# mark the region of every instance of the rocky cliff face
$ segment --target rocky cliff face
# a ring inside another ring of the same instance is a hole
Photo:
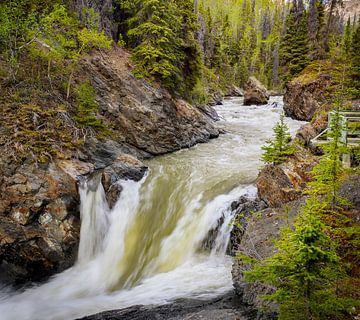
[[[135,78],[132,74],[129,54],[120,48],[116,48],[104,56],[93,56],[83,61],[82,70],[91,81],[98,94],[98,100],[104,121],[117,129],[123,141],[139,149],[154,155],[170,152],[202,142],[218,136],[219,132],[211,120],[196,108],[181,100],[174,100],[167,91],[156,85],[151,86],[145,80]]]
[[[105,188],[110,206],[115,203],[122,188],[116,183],[120,179],[140,180],[147,169],[140,160],[156,155],[170,152],[202,142],[218,136],[219,132],[210,117],[183,101],[174,99],[164,90],[156,85],[152,85],[143,80],[133,77],[128,53],[118,48],[105,53],[90,56],[81,62],[80,70],[77,76],[77,82],[90,78],[97,95],[102,121],[111,129],[111,135],[99,140],[95,137],[87,138],[85,144],[69,156],[52,160],[44,164],[35,163],[29,159],[20,159],[6,153],[6,139],[0,141],[0,259],[2,277],[12,282],[36,281],[60,271],[72,265],[76,258],[80,227],[79,208],[78,181],[94,174],[100,174]]]
[[[326,90],[332,85],[331,76],[326,74],[321,74],[317,76],[307,78],[306,73],[305,73],[287,84],[286,91],[284,97],[284,110],[286,115],[294,119],[308,121],[312,120],[315,114],[319,112],[325,108],[326,99]]]

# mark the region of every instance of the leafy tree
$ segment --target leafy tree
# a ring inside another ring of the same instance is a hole
[[[104,32],[98,33],[98,15],[90,8],[87,15],[83,10],[84,20],[84,26],[80,25],[78,20],[70,14],[64,5],[55,5],[53,9],[48,13],[43,14],[36,28],[33,32],[37,40],[32,49],[37,54],[45,57],[48,61],[48,77],[50,77],[50,69],[52,61],[68,61],[69,65],[70,73],[67,86],[67,97],[69,97],[72,78],[78,62],[81,56],[94,48],[110,48],[111,41],[105,36]]]
[[[294,224],[294,228],[286,227],[281,230],[280,238],[275,244],[277,250],[276,254],[262,261],[242,257],[244,261],[253,264],[253,269],[245,273],[245,278],[249,281],[259,281],[276,287],[275,293],[263,297],[279,303],[279,320],[336,319],[338,315],[346,314],[355,301],[348,299],[343,299],[337,295],[336,282],[343,276],[339,267],[339,258],[336,253],[334,241],[327,235],[326,228],[320,217],[324,206],[313,197],[306,204]]]
[[[284,121],[284,116],[283,113],[280,117],[280,121],[275,125],[273,129],[274,133],[273,138],[266,141],[266,145],[261,148],[265,151],[261,159],[266,163],[279,164],[285,161],[289,155],[293,155],[294,151],[293,147],[289,145],[291,138],[288,127]]]
[[[14,77],[16,73],[18,65],[19,54],[33,42],[35,37],[29,37],[28,30],[32,28],[35,16],[32,10],[28,6],[28,2],[24,0],[18,1],[7,1],[0,4],[0,52],[3,53],[11,68],[12,77]]]

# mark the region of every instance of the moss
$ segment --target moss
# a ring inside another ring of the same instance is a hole
[[[293,79],[293,82],[298,82],[302,84],[307,84],[312,82],[316,80],[318,77],[329,69],[328,62],[326,61],[314,61],[308,65],[297,77]]]

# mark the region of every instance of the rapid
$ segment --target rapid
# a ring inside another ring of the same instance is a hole
[[[57,320],[74,319],[106,310],[123,308],[134,305],[164,304],[182,298],[210,299],[232,290],[231,268],[233,259],[226,255],[233,217],[230,207],[231,203],[242,195],[252,198],[256,197],[255,181],[261,162],[261,147],[272,134],[272,130],[282,111],[282,97],[272,97],[268,106],[242,106],[242,98],[232,98],[224,101],[224,105],[215,107],[221,119],[219,125],[227,132],[217,139],[178,152],[148,160],[149,172],[140,182],[120,181],[123,190],[115,206],[110,210],[107,204],[102,186],[94,181],[84,181],[80,186],[82,224],[77,262],[73,267],[55,276],[45,283],[20,292],[3,289],[0,299],[0,318],[4,320]],[[221,217],[224,222],[218,231],[212,249],[203,249],[201,244],[211,230],[217,226]],[[299,128],[302,122],[285,118],[292,134]]]

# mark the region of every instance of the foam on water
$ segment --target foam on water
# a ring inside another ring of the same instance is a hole
[[[178,298],[211,298],[224,293],[232,289],[231,269],[232,259],[225,254],[229,239],[233,217],[233,213],[229,208],[232,202],[241,196],[256,197],[256,189],[253,184],[260,165],[261,146],[272,134],[272,128],[280,117],[282,100],[278,97],[271,100],[279,106],[242,106],[239,98],[228,100],[216,109],[223,120],[219,123],[228,133],[207,144],[198,145],[187,150],[149,160],[150,173],[139,182],[119,181],[123,188],[120,197],[112,210],[108,208],[102,186],[93,182],[85,182],[80,186],[82,227],[77,264],[54,277],[44,284],[12,295],[6,287],[2,289],[0,308],[1,319],[8,320],[67,320],[111,309],[117,309],[139,304],[163,304]],[[224,222],[219,229],[212,251],[201,250],[201,244],[211,229],[216,227],[221,217]],[[292,133],[300,126],[300,122],[286,119]]]

